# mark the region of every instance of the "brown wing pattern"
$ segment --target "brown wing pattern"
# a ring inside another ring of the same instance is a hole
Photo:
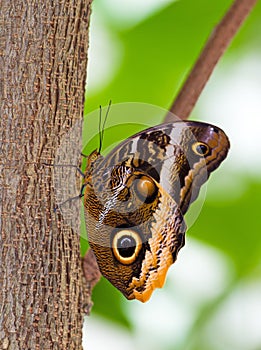
[[[107,157],[103,158],[95,150],[92,154],[86,170],[84,202],[89,243],[95,254],[102,274],[129,299],[148,300],[153,290],[163,286],[168,268],[175,260],[179,249],[184,245],[185,225],[183,218],[191,202],[195,200],[201,186],[207,179],[210,173],[215,170],[226,156],[229,148],[229,142],[224,132],[220,129],[212,125],[196,122],[178,122],[170,124],[164,124],[148,129],[133,136],[123,142],[112,151]]]

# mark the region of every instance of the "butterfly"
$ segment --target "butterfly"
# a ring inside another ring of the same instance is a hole
[[[144,302],[148,300],[155,288],[161,288],[164,284],[168,268],[175,262],[178,253],[184,244],[186,227],[184,216],[192,202],[197,198],[200,188],[207,180],[211,172],[215,170],[226,157],[229,149],[229,141],[225,133],[218,127],[205,123],[193,121],[178,121],[171,123],[158,125],[142,131],[126,139],[117,146],[105,157],[101,155],[100,150],[95,150],[89,155],[83,181],[84,189],[84,207],[89,243],[95,255],[101,272],[114,286],[120,290],[127,299],[135,299]]]

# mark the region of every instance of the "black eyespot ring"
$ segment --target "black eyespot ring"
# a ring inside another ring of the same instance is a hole
[[[113,253],[116,259],[121,263],[125,265],[129,265],[135,261],[141,249],[142,245],[142,241],[139,234],[135,231],[127,228],[124,228],[120,231],[116,232],[116,233],[113,238],[112,243],[112,247]]]
[[[210,149],[208,145],[202,142],[194,142],[196,143],[192,144],[192,149],[194,153],[200,156],[205,156],[209,153]]]

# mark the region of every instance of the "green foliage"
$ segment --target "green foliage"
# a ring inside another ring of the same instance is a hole
[[[249,178],[245,178],[246,188],[244,192],[239,198],[229,199],[224,199],[221,201],[215,201],[215,198],[207,200],[199,217],[195,224],[190,231],[191,235],[212,245],[225,252],[233,260],[238,278],[245,277],[253,272],[260,263],[261,251],[261,227],[259,203],[261,196],[261,181],[256,181]]]
[[[94,289],[92,297],[94,301],[93,311],[111,321],[115,322],[120,325],[128,329],[132,329],[132,325],[127,315],[124,307],[125,301],[122,296],[122,294],[109,283],[106,279],[102,277],[99,283]]]
[[[114,103],[133,101],[158,105],[164,108],[168,108],[186,76],[193,65],[209,35],[232,2],[228,0],[211,1],[207,0],[183,0],[172,3],[164,9],[156,13],[129,29],[122,29],[111,18],[107,18],[107,28],[120,42],[123,49],[123,56],[113,80],[99,92],[88,91],[86,109],[86,114],[101,104],[106,105],[111,98]],[[199,218],[189,231],[188,238],[193,237],[219,250],[233,262],[235,270],[235,276],[222,295],[204,304],[199,306],[198,317],[191,329],[191,334],[199,333],[208,322],[224,299],[232,292],[239,282],[260,277],[255,275],[260,270],[261,260],[261,222],[259,217],[261,192],[261,181],[247,176],[242,168],[242,172],[234,175],[244,179],[246,184],[245,189],[239,197],[233,197],[226,193],[223,199],[208,197]],[[131,322],[126,314],[126,300],[104,279],[95,288],[93,297],[94,301],[93,311],[130,329]],[[224,65],[239,59],[241,55],[249,51],[256,52],[260,51],[261,15],[261,4],[259,1],[251,16],[243,26],[223,59]],[[106,132],[104,143],[104,148],[140,130],[149,123],[148,116],[140,119],[140,124],[131,125],[127,124],[117,131],[111,127],[111,132]],[[93,123],[88,118],[88,124],[84,129],[84,137],[93,128],[97,131],[97,113]],[[98,142],[96,137],[85,147],[85,154],[97,147]],[[210,349],[209,345],[204,345],[200,340],[195,342],[191,349]],[[151,118],[155,124],[161,122],[163,114]],[[131,116],[122,116],[124,122],[132,122]],[[229,176],[224,169],[220,169],[219,176]],[[103,11],[102,5],[98,10]]]
[[[168,108],[182,82],[194,63],[211,32],[232,2],[228,0],[211,1],[205,0],[200,0],[196,2],[192,0],[184,0],[175,2],[160,12],[143,21],[133,28],[121,31],[113,27],[113,23],[109,23],[110,28],[123,46],[123,58],[118,71],[112,82],[101,92],[95,95],[89,90],[87,106],[88,111],[95,109],[101,104],[107,104],[110,98],[115,103],[126,101],[133,101],[151,103]],[[258,36],[253,31],[260,31],[260,2],[253,16],[241,30],[228,53],[232,54],[235,48],[241,51],[258,41]]]

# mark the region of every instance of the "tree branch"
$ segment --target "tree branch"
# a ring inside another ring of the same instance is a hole
[[[88,315],[89,315],[93,304],[91,299],[92,291],[95,285],[99,282],[101,275],[95,256],[92,250],[93,249],[89,249],[85,255],[82,259],[82,268],[85,279],[85,283],[84,284],[86,289],[86,293],[87,301],[84,307],[84,312]]]
[[[235,0],[234,2],[224,17],[214,30],[199,57],[196,63],[169,110],[169,112],[165,118],[164,122],[169,122],[173,121],[173,114],[184,120],[188,118],[202,91],[216,65],[244,21],[258,0]]]

